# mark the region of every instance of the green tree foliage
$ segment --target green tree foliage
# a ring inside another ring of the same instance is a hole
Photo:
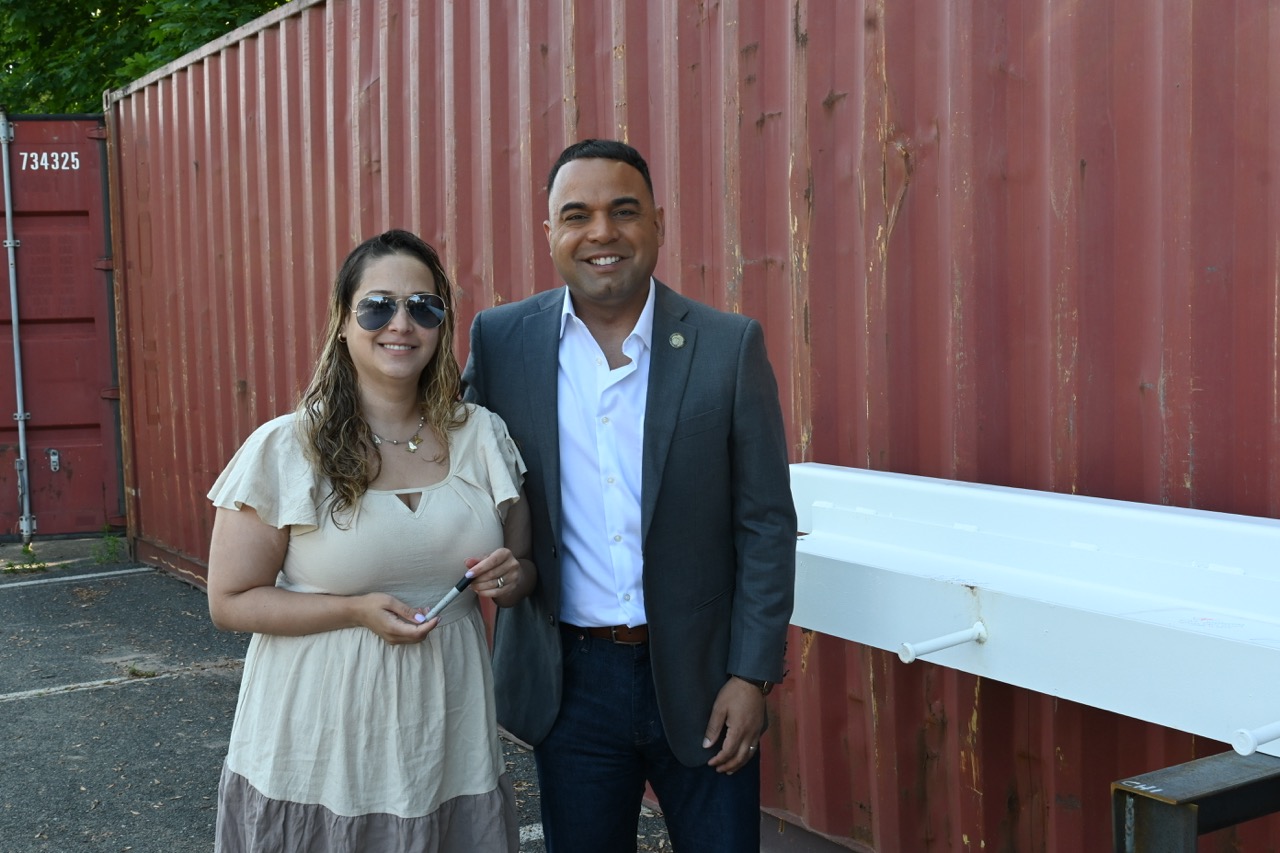
[[[103,91],[119,88],[282,4],[282,0],[59,0],[0,0],[0,104],[11,114],[40,114],[101,112]]]

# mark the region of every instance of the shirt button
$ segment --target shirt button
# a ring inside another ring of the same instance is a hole
[[[601,423],[605,424],[609,423],[609,418],[606,416],[601,418]]]
[[[615,542],[620,542],[623,538],[619,535],[615,535],[613,538]]]
[[[614,477],[608,477],[606,481],[608,484],[612,484],[616,481]]]
[[[630,594],[624,594],[623,599],[624,597],[624,601],[629,601],[632,599],[631,598]]]

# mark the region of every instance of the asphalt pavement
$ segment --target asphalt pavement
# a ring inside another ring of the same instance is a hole
[[[18,542],[0,543],[0,745],[0,853],[91,850],[168,853],[212,850],[217,782],[229,735],[248,635],[218,632],[209,620],[204,592],[164,572],[130,561],[120,539],[104,538],[36,541],[27,553]],[[517,743],[503,739],[507,765],[517,793],[523,852],[543,853],[533,755]],[[641,851],[671,850],[660,814],[644,809],[637,843]]]

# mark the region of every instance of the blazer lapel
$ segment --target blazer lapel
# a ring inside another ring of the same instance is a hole
[[[656,279],[655,306],[643,443],[641,503],[642,517],[641,541],[646,540],[662,480],[665,463],[687,383],[696,346],[697,329],[682,320],[688,312],[684,300]]]
[[[540,310],[523,318],[523,348],[527,398],[530,409],[530,422],[534,425],[535,439],[533,443],[541,458],[546,492],[545,499],[551,525],[559,539],[561,506],[558,413],[558,360],[559,338],[564,288],[549,292]]]

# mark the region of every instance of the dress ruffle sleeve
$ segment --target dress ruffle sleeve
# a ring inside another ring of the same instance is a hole
[[[292,526],[294,535],[317,529],[318,506],[324,498],[318,476],[306,458],[295,414],[288,414],[269,421],[254,431],[234,455],[207,495],[216,507],[235,510],[250,506],[266,524],[278,529]]]
[[[494,505],[505,520],[506,509],[519,498],[526,468],[516,444],[510,436],[503,420],[496,414],[482,407],[474,406],[470,417],[477,419],[477,446],[482,468],[487,475]]]

